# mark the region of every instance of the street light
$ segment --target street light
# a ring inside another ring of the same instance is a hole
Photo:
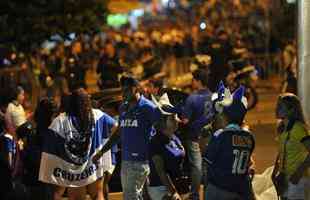
[[[201,30],[205,30],[206,28],[206,23],[205,22],[201,22],[200,24],[200,28]]]

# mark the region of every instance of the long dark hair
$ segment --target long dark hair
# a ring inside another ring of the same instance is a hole
[[[300,99],[294,94],[292,93],[283,93],[285,94],[281,94],[278,99],[278,105],[281,103],[285,104],[289,110],[292,110],[293,112],[291,116],[289,116],[289,120],[292,121],[296,121],[300,122],[306,126],[304,127],[307,127],[307,123],[305,119],[304,113],[302,107]]]
[[[77,121],[78,127],[75,127],[80,131],[78,132],[86,133],[90,134],[91,129],[93,124],[94,124],[94,119],[92,111],[92,106],[90,97],[86,90],[82,88],[78,88],[73,91],[69,98],[67,107],[64,111],[70,116],[75,117]]]
[[[57,115],[58,111],[56,103],[51,99],[49,98],[44,98],[40,100],[36,108],[34,115],[34,120],[36,124],[36,138],[32,141],[35,143],[39,145],[42,145],[43,143],[43,134],[45,134],[47,130],[53,119],[53,117]]]
[[[10,102],[16,100],[17,100],[19,94],[23,92],[25,90],[20,86],[15,86],[17,87],[9,88],[8,87],[9,92],[8,90],[9,94],[9,100]]]
[[[48,98],[44,98],[40,100],[36,108],[34,115],[34,120],[36,124],[38,130],[45,130],[48,128],[52,121],[54,115],[55,116],[57,114],[58,110],[57,111],[57,106],[53,99]]]
[[[167,126],[168,115],[161,115],[159,120],[154,124],[154,127],[157,132],[159,132],[165,129]]]

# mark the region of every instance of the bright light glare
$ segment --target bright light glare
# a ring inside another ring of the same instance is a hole
[[[167,6],[168,6],[169,0],[160,0],[162,1],[162,5]]]
[[[136,9],[132,11],[132,15],[136,17],[140,17],[144,15],[144,10],[142,9]]]
[[[73,40],[76,38],[76,33],[70,33],[69,36],[70,39]]]
[[[200,24],[200,27],[202,30],[206,29],[206,24],[207,23],[203,22]]]
[[[287,3],[292,3],[290,4],[296,3],[296,0],[287,0]]]

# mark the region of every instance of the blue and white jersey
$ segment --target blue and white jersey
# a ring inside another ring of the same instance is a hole
[[[249,168],[250,158],[253,152],[255,146],[255,142],[254,138],[251,133],[247,131],[242,129],[236,125],[229,125],[228,127],[219,130],[214,133],[209,143],[204,159],[207,163],[207,180],[212,184],[218,187],[228,191],[238,193],[241,195],[247,195],[250,189],[249,186],[248,170]]]
[[[127,110],[125,105],[122,105],[120,111],[119,124],[121,133],[122,151],[122,160],[131,161],[148,161],[148,148],[151,135],[154,130],[153,127],[153,123],[159,120],[161,114],[159,109],[149,100],[142,96],[141,96],[135,107],[131,109]]]
[[[41,160],[39,178],[40,181],[65,187],[81,187],[92,183],[103,176],[103,173],[111,168],[111,152],[109,151],[102,156],[97,163],[92,163],[92,158],[102,147],[106,143],[109,136],[111,128],[118,123],[113,118],[97,109],[92,109],[95,123],[91,129],[91,138],[86,143],[77,130],[74,125],[74,118],[71,117],[63,113],[53,120],[49,128],[49,132],[44,135],[44,142]],[[79,150],[79,145],[87,144],[86,149],[82,154]]]

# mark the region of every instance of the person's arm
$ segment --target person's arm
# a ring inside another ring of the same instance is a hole
[[[11,116],[11,112],[12,112],[9,106],[8,107],[5,114],[5,122],[7,131],[12,134],[13,133],[15,132],[15,127],[12,120]]]
[[[192,127],[195,127],[196,130],[200,130],[203,129],[203,128],[211,123],[214,115],[210,113],[211,114],[206,115],[202,115],[201,117],[196,120],[192,122]]]
[[[32,112],[26,112],[26,118],[29,122],[33,117],[34,113]]]
[[[173,197],[175,196],[179,196],[175,187],[172,181],[169,176],[166,172],[164,168],[164,162],[161,156],[156,154],[152,158],[153,161],[156,169],[157,174],[158,174],[163,185],[165,185],[167,187],[169,194],[169,196]]]
[[[112,146],[116,144],[119,141],[120,137],[120,131],[118,126],[114,126],[111,130],[112,134],[111,136],[107,142],[99,152],[94,156],[92,160],[95,162],[101,158],[104,153],[108,151],[108,150],[112,148]]]
[[[9,166],[10,166],[11,169],[13,166],[12,152],[8,152],[7,157]]]
[[[189,96],[186,100],[184,108],[184,115],[182,117],[182,123],[184,124],[188,124],[190,119],[192,115],[193,110],[192,107],[192,96]]]
[[[299,182],[302,177],[304,173],[310,166],[310,136],[306,136],[305,138],[301,140],[301,141],[307,150],[308,150],[308,154],[306,158],[303,163],[302,163],[298,166],[296,171],[291,175],[290,180],[291,183],[296,184]]]
[[[4,141],[3,153],[0,154],[3,155],[3,160],[4,158],[5,163],[7,163],[11,170],[13,167],[13,140],[9,139],[10,138],[5,138]]]

